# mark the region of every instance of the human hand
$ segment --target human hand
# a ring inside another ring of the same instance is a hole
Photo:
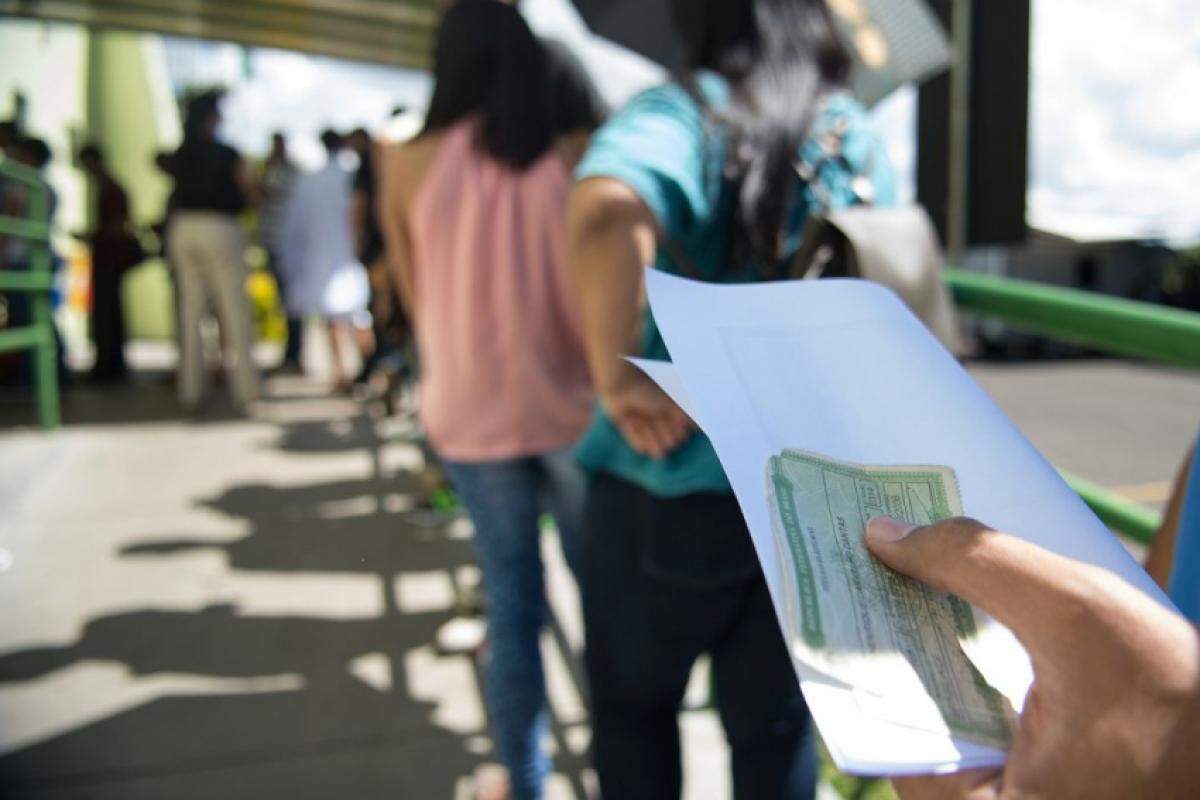
[[[1200,787],[1200,631],[1108,571],[1062,557],[968,519],[953,519],[918,529],[894,520],[876,517],[868,525],[866,544],[873,555],[895,570],[977,605],[1011,629],[1029,653],[1035,676],[1008,759],[1002,770],[970,771],[948,776],[897,778],[892,782],[904,800],[1005,800],[1011,798],[1092,798],[1195,798]]]
[[[651,379],[631,365],[625,364],[619,378],[611,388],[601,391],[601,403],[629,445],[638,453],[656,458],[663,458],[686,440],[694,426],[690,419]]]

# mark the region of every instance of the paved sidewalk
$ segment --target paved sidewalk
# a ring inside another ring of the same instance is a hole
[[[328,399],[302,379],[276,379],[258,421],[229,419],[218,406],[196,421],[179,420],[165,385],[77,392],[67,413],[84,422],[49,436],[33,431],[0,434],[0,544],[12,563],[0,563],[0,751],[0,797],[15,798],[455,798],[468,796],[465,778],[490,754],[478,672],[470,656],[438,656],[432,644],[437,627],[452,617],[458,586],[473,577],[469,522],[413,510],[413,474],[423,460],[405,423],[375,420],[353,401]],[[556,765],[551,798],[583,798],[592,780],[584,759],[589,737],[575,654],[581,641],[574,590],[551,536],[545,537],[555,622],[544,643],[549,663]],[[685,713],[690,797],[725,796],[723,740],[711,711]]]
[[[437,655],[432,644],[437,627],[453,616],[457,588],[473,578],[468,522],[435,518],[414,509],[414,474],[423,458],[404,423],[375,419],[354,401],[326,399],[318,386],[292,378],[272,380],[272,397],[256,421],[237,421],[216,405],[197,420],[181,420],[167,386],[154,382],[112,391],[79,388],[67,396],[68,427],[50,436],[11,424],[32,417],[25,401],[0,403],[0,798],[57,800],[389,798],[466,798],[466,777],[490,755],[476,667],[471,657]],[[1191,374],[1103,361],[972,366],[984,386],[1051,460],[1107,485],[1134,487],[1153,505],[1195,431],[1200,385]],[[549,790],[552,800],[584,798],[591,780],[584,758],[589,736],[575,657],[581,637],[573,587],[549,536],[546,549],[555,624],[546,638],[557,770]],[[697,799],[728,797],[725,746],[713,713],[699,708],[706,680],[698,673],[692,698],[697,709],[684,713],[687,796]]]

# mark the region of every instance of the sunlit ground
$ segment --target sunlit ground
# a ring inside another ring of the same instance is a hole
[[[325,399],[318,384],[294,378],[274,380],[260,419],[250,423],[229,418],[218,402],[196,421],[176,420],[168,386],[156,382],[113,392],[86,391],[68,403],[68,417],[92,415],[96,424],[73,426],[50,437],[30,430],[0,437],[0,500],[5,516],[0,545],[10,556],[0,579],[0,653],[0,783],[5,797],[239,797],[314,797],[456,797],[467,791],[466,779],[491,751],[475,662],[469,655],[438,655],[433,644],[438,627],[453,616],[462,587],[475,581],[467,520],[415,509],[413,474],[424,462],[408,422],[374,419],[353,401]],[[576,656],[581,636],[575,591],[549,535],[545,538],[555,622],[546,636],[556,769],[551,797],[583,797],[592,779],[584,760],[589,737]],[[701,709],[683,714],[691,797],[724,794],[723,745],[713,712]],[[692,705],[704,705],[707,681],[698,673]]]
[[[257,421],[237,421],[219,401],[195,419],[180,419],[163,376],[143,376],[134,387],[118,390],[78,389],[67,396],[67,428],[48,436],[25,426],[0,435],[0,681],[0,794],[7,798],[467,797],[467,777],[491,755],[475,659],[436,652],[435,635],[475,579],[467,520],[416,508],[416,479],[424,461],[410,421],[380,418],[353,400],[325,398],[322,382],[278,377]],[[976,376],[1052,461],[1150,505],[1161,505],[1173,470],[1196,429],[1200,386],[1188,375],[1107,360],[975,366]],[[554,621],[546,635],[556,768],[550,797],[583,798],[594,781],[585,763],[589,735],[577,656],[581,635],[574,588],[548,535],[546,551]],[[726,797],[726,753],[700,668],[683,717],[688,798]],[[24,398],[6,393],[0,403],[0,425],[33,419]]]

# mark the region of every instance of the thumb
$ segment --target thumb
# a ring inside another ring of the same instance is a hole
[[[982,567],[978,562],[979,548],[987,546],[985,534],[992,532],[976,520],[960,518],[946,520],[922,527],[889,517],[875,517],[868,522],[866,536],[867,549],[878,559],[893,569],[941,590],[960,594],[962,590],[970,591],[977,575],[969,574]]]
[[[887,517],[876,517],[867,524],[866,545],[871,553],[889,567],[941,591],[952,593],[984,610],[1029,644],[1042,639],[1042,632],[1054,630],[1059,615],[1071,613],[1077,606],[1083,566],[1010,535],[997,532],[972,519],[953,518],[921,528]]]

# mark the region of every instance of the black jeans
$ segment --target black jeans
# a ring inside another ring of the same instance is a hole
[[[682,779],[677,715],[694,661],[704,652],[711,653],[716,704],[731,748],[734,797],[739,800],[806,799],[815,795],[816,768],[812,726],[741,513],[732,495],[703,493],[670,499],[657,498],[629,483],[602,473],[593,480],[585,516],[582,589],[587,642],[586,661],[592,697],[594,760],[604,797],[614,800],[660,800],[679,797]]]
[[[93,273],[93,305],[91,318],[93,337],[96,349],[96,359],[91,374],[96,379],[120,379],[125,377],[127,369],[124,357],[126,334],[121,298],[121,283],[124,272],[120,264],[101,260],[98,254],[95,258]]]
[[[299,366],[301,357],[304,319],[288,315],[286,319],[286,336],[284,353],[281,365],[286,366]],[[279,253],[274,249],[268,249],[268,259],[276,284],[277,293],[281,303],[286,309],[285,298],[285,285],[286,279],[282,273]]]

